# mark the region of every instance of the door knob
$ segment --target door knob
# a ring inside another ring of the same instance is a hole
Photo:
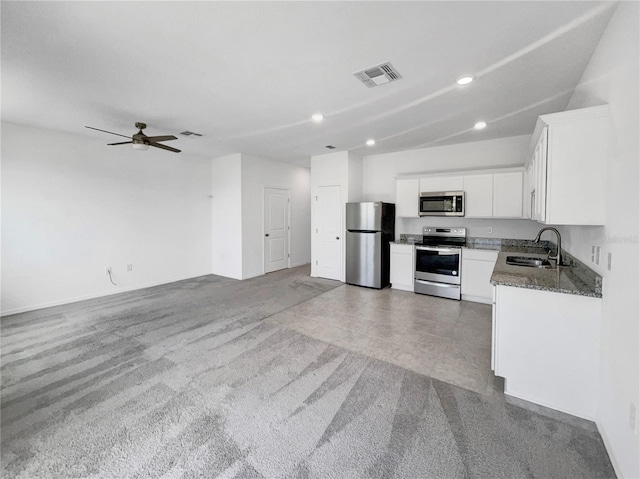
[[[269,236],[268,232],[267,234],[265,234],[266,237],[270,237]]]
[[[337,240],[341,239],[337,236],[336,239]]]

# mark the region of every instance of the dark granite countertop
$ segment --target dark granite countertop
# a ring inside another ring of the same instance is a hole
[[[549,251],[555,254],[556,245],[548,241],[535,242],[531,240],[468,237],[464,247],[469,249],[499,251],[499,254],[491,278],[492,284],[595,297],[602,297],[602,277],[568,253],[563,250],[563,262],[568,265],[560,268],[547,269],[507,265],[506,260],[507,255],[514,254],[546,258]],[[400,240],[393,242],[397,244],[411,245],[422,240],[421,235],[402,234]]]
[[[491,278],[491,284],[500,285],[586,296],[602,298],[602,284],[600,276],[567,254],[571,266],[564,266],[548,269],[509,265],[505,263],[506,259],[512,252],[504,252],[499,253]],[[546,254],[540,254],[526,253],[526,256],[546,258]]]
[[[468,237],[464,248],[470,249],[487,250],[502,252],[529,254],[546,254],[551,250],[555,252],[555,245],[547,241],[540,241],[538,244],[531,240],[507,239],[493,238]]]

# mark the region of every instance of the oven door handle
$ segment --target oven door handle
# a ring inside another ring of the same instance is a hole
[[[461,252],[462,251],[458,248],[451,249],[438,247],[418,246],[417,245],[416,250],[432,251],[437,252],[443,255],[453,255],[460,254]]]
[[[416,278],[414,282],[427,285],[431,285],[439,287],[450,288],[460,288],[460,285],[454,284],[450,284],[435,282],[428,281],[417,279]]]

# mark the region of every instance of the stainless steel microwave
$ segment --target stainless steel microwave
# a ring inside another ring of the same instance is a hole
[[[420,193],[419,204],[419,216],[465,216],[465,195],[463,191],[457,191],[455,192],[424,192]]]

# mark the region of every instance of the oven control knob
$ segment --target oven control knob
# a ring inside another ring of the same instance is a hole
[[[453,270],[455,271],[452,271],[453,276],[454,275],[457,275],[457,271]]]

